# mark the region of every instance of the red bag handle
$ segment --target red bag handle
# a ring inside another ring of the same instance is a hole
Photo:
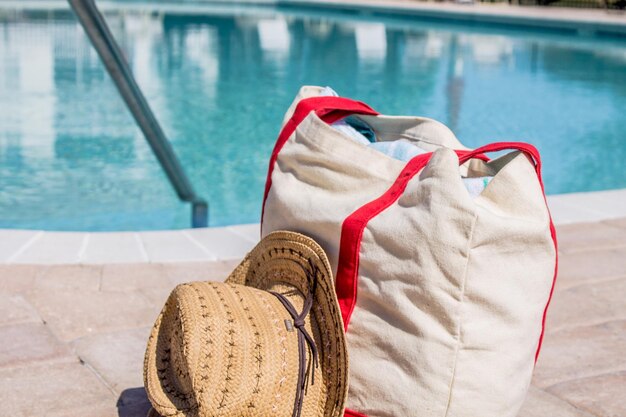
[[[368,105],[362,102],[342,97],[321,96],[315,97],[305,98],[298,103],[290,121],[296,123],[296,127],[301,121],[313,111],[324,121],[329,124],[353,114],[379,115],[379,113],[374,110]]]
[[[526,154],[534,163],[539,182],[543,191],[544,187],[541,172],[541,159],[538,150],[531,144],[520,142],[497,142],[483,146],[471,151],[457,151],[457,155],[459,156],[459,164],[461,165],[470,159],[480,157],[484,154],[506,150],[517,150]]]
[[[330,124],[336,121],[354,114],[373,115],[380,114],[363,102],[341,97],[322,96],[306,98],[299,101],[293,114],[281,131],[275,145],[270,158],[264,193],[261,220],[261,229],[263,220],[266,200],[272,183],[271,176],[279,153],[284,145],[294,132],[299,124],[313,111],[325,122]]]

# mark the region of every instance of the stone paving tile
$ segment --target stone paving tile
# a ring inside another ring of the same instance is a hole
[[[50,331],[47,326],[42,323],[24,323],[10,325],[0,326],[0,340],[5,341],[10,341],[10,343],[0,343],[0,367],[9,367],[18,366],[34,362],[59,360],[70,361],[76,361],[76,357],[66,344],[61,343]]]
[[[154,307],[158,314],[154,316],[154,320],[155,319],[168,298],[171,292],[175,287],[175,285],[168,287],[149,287],[143,288],[139,290],[142,294],[148,301],[150,305]]]
[[[623,371],[594,377],[580,379],[555,385],[549,389],[549,391],[575,405],[579,408],[587,410],[597,416],[604,417],[622,417],[626,416],[626,371]]]
[[[539,387],[546,388],[562,382],[614,372],[626,370],[626,321],[613,321],[596,325],[572,328],[555,332],[551,332],[549,328],[545,336],[542,349],[534,375],[534,384]]]
[[[570,253],[566,252],[560,254],[559,263],[559,274],[558,279],[561,289],[587,282],[603,279],[624,276],[626,269],[626,247],[607,249],[595,250],[588,250],[581,252]]]
[[[164,271],[172,285],[175,286],[181,283],[192,281],[221,281],[225,280],[235,267],[240,263],[240,259],[229,260],[210,262],[178,263],[174,264],[164,264]]]
[[[75,264],[73,265],[55,265],[42,268],[40,273],[36,277],[35,287],[39,290],[72,290],[97,291],[100,286],[100,282],[102,271],[102,266],[94,265],[85,265]]]
[[[109,233],[100,232],[89,234],[87,244],[80,260],[83,263],[99,264],[112,263],[123,263],[146,262],[148,259],[141,242],[137,234],[133,232],[115,232]]]
[[[106,403],[95,407],[91,407],[86,404],[82,406],[73,407],[67,410],[63,409],[54,410],[44,415],[47,417],[74,417],[78,416],[95,417],[120,417],[116,408],[110,404]]]
[[[41,266],[25,265],[0,265],[0,293],[7,294],[15,294],[27,291],[34,288],[34,282],[42,267]]]
[[[62,291],[34,291],[26,295],[27,299],[35,306],[54,334],[64,341],[72,340],[86,335],[147,326],[151,326],[162,307],[154,305],[143,295],[137,291],[107,292],[93,292],[64,290]]]
[[[147,341],[151,330],[151,326],[137,329],[133,329],[116,332],[86,336],[75,340],[72,344],[79,357],[93,368],[109,385],[118,394],[126,389],[143,386],[143,360]]]
[[[42,321],[34,307],[29,303],[20,295],[8,295],[0,293],[0,326],[4,325],[24,323],[42,323]]]
[[[552,332],[565,328],[580,326],[587,326],[615,320],[626,320],[626,303],[624,299],[626,292],[626,275],[619,278],[583,284],[563,289],[560,288],[561,282],[557,282],[557,288],[548,312],[547,329]]]
[[[602,223],[615,227],[626,228],[626,217],[622,217],[624,218],[608,220]]]
[[[167,285],[144,285],[139,291],[144,294],[151,304],[160,311],[172,290],[179,284],[194,281],[223,281],[239,263],[239,260],[231,260],[227,261],[202,262],[180,263],[170,263],[158,265],[163,268],[163,272],[167,278]]]
[[[567,402],[559,398],[536,387],[531,386],[524,404],[517,417],[594,417],[594,415],[579,409]]]
[[[580,251],[590,249],[594,249],[618,247],[626,247],[626,230],[609,222],[603,223],[587,223],[557,226],[557,232],[559,247],[562,252],[567,252]]]
[[[72,416],[91,417],[118,417],[117,410],[115,406],[116,397],[98,378],[91,370],[77,362],[69,363],[43,363],[13,368],[0,368],[0,398],[2,402],[1,412],[3,416],[20,417],[68,417]]]
[[[102,277],[100,289],[103,291],[121,291],[132,290],[147,287],[172,287],[166,271],[166,267],[162,264],[153,264],[147,263],[145,264],[111,264],[103,266]]]

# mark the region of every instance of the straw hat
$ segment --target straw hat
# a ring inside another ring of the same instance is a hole
[[[348,385],[348,360],[344,331],[329,263],[321,247],[306,236],[291,232],[273,232],[261,241],[223,283],[211,282],[193,282],[180,285],[173,290],[154,326],[148,342],[144,365],[144,384],[153,407],[148,416],[264,416],[293,417],[343,416]]]

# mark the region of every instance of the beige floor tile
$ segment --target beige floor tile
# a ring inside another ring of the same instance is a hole
[[[565,401],[536,387],[531,386],[524,404],[517,417],[593,417],[595,416],[579,409]]]
[[[9,324],[30,323],[43,323],[36,309],[20,295],[9,295],[0,293],[0,326]]]
[[[544,340],[542,350],[534,374],[534,384],[539,387],[546,388],[567,381],[626,370],[626,321],[614,321],[591,326],[571,328],[555,332],[547,332]]]
[[[229,260],[225,261],[162,264],[169,282],[169,286],[146,286],[140,290],[146,297],[154,308],[162,308],[172,290],[179,284],[194,281],[223,281],[240,262],[237,260]]]
[[[579,379],[559,384],[550,388],[549,391],[555,395],[575,405],[581,409],[587,410],[595,416],[604,417],[622,417],[626,416],[626,371],[614,373],[587,378]]]
[[[164,264],[164,269],[167,276],[173,286],[186,282],[195,281],[224,281],[234,268],[239,264],[240,260],[226,260],[222,261],[189,263]]]
[[[588,250],[581,252],[560,254],[558,279],[560,288],[564,289],[571,286],[600,279],[613,278],[624,276],[626,269],[626,247],[620,248],[597,250]]]
[[[149,287],[143,288],[139,290],[142,294],[149,302],[150,305],[155,309],[161,309],[164,305],[167,299],[171,292],[175,288],[175,284],[170,287]],[[156,319],[156,315],[154,318]]]
[[[2,416],[38,417],[42,416],[49,417],[117,417],[117,410],[115,406],[116,397],[97,377],[93,372],[76,361],[72,363],[47,363],[33,364],[21,367],[0,369],[0,399],[2,403]]]
[[[70,291],[34,291],[25,297],[35,306],[54,334],[62,340],[69,341],[83,336],[152,325],[162,306],[153,306],[147,298],[138,291],[100,292]]]
[[[111,264],[103,266],[101,286],[101,291],[122,291],[138,289],[146,287],[170,287],[171,285],[164,267],[162,264],[155,264],[145,263],[143,264]]]
[[[590,249],[594,249],[618,247],[626,247],[626,229],[615,226],[607,222],[608,223],[588,223],[565,225],[557,227],[557,234],[559,245],[559,249],[563,252],[567,252],[580,251]]]
[[[550,306],[548,314],[547,327],[550,332],[569,327],[587,326],[615,320],[626,320],[626,303],[623,298],[626,293],[626,276],[618,278],[582,284],[572,287],[561,289],[558,284]]]
[[[35,279],[40,272],[42,268],[41,266],[27,265],[0,265],[0,293],[9,294],[24,292],[33,288]]]
[[[602,222],[610,226],[624,228],[626,229],[626,214],[625,217],[618,219],[606,220],[608,221]]]
[[[137,415],[133,416],[125,416],[119,414],[119,408],[117,408],[114,401],[100,404],[94,407],[87,404],[69,408],[62,408],[51,410],[44,415],[47,417],[74,417],[78,416],[83,417],[146,417]]]
[[[43,267],[36,278],[35,287],[39,290],[47,290],[54,291],[71,290],[76,291],[80,290],[87,291],[97,291],[100,286],[100,282],[102,271],[102,266],[94,265],[54,265]]]
[[[81,359],[92,367],[118,394],[127,389],[143,386],[143,359],[151,327],[138,328],[116,332],[86,336],[73,342],[74,349]]]
[[[25,323],[0,326],[0,340],[5,341],[4,343],[0,343],[0,367],[9,367],[22,366],[29,363],[44,361],[65,361],[76,362],[77,358],[66,344],[59,342],[57,338],[51,333],[47,326],[42,323]],[[10,340],[10,344],[5,342]]]

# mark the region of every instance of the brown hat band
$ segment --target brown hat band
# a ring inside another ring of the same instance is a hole
[[[308,277],[308,281],[312,283],[312,287],[307,294],[302,311],[300,314],[285,296],[279,293],[272,291],[269,292],[276,296],[291,316],[293,320],[293,327],[288,324],[286,319],[286,326],[288,331],[293,331],[294,326],[298,333],[298,342],[299,364],[297,387],[292,417],[300,417],[304,398],[308,381],[309,372],[311,372],[311,385],[314,385],[314,379],[315,369],[318,368],[318,354],[314,339],[310,336],[305,327],[305,320],[311,309],[313,303],[317,285],[317,279],[318,269],[310,262],[311,271],[305,271]],[[306,359],[305,342],[308,346],[314,367],[311,367],[311,361],[307,363]]]

